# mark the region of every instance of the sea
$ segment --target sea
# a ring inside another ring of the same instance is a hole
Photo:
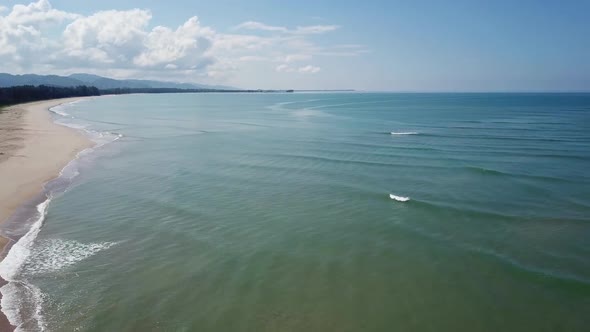
[[[590,94],[483,93],[453,94],[329,92],[321,93],[237,93],[141,94],[100,97],[51,108],[54,121],[81,131],[98,144],[69,163],[58,178],[47,183],[42,194],[24,206],[3,226],[2,233],[20,237],[0,265],[0,275],[9,282],[0,289],[2,310],[19,331],[536,331],[588,331],[590,327]]]

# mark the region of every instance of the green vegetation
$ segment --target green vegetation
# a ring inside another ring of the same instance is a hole
[[[41,85],[37,86],[25,85],[27,86],[17,86],[4,88],[0,88],[0,106],[4,106],[28,102],[69,97],[96,96],[100,95],[100,91],[95,87],[82,86],[72,87],[58,87]]]
[[[93,86],[61,87],[41,85],[38,86],[28,85],[18,86],[0,88],[0,107],[5,106],[28,102],[43,100],[72,97],[127,94],[138,93],[191,93],[214,92],[218,93],[231,92],[247,92],[251,93],[270,92],[293,92],[293,90],[233,90],[211,89],[190,89],[168,88],[123,88],[107,89],[101,90]]]

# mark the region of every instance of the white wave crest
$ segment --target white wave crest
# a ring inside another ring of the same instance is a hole
[[[389,194],[389,197],[393,200],[395,200],[401,202],[405,202],[410,200],[410,198],[409,197],[397,196],[393,194]]]
[[[86,244],[71,240],[53,239],[47,240],[39,241],[32,250],[29,258],[23,266],[21,271],[25,275],[33,275],[54,272],[61,270],[77,263],[101,251],[109,248],[117,243],[111,242],[107,242]]]
[[[22,237],[13,245],[5,258],[0,264],[0,276],[8,282],[8,283],[0,288],[0,292],[2,296],[1,304],[3,312],[13,326],[19,326],[26,322],[24,317],[29,317],[35,319],[38,330],[45,331],[45,323],[41,312],[43,297],[41,291],[35,286],[26,282],[25,280],[18,280],[18,276],[24,264],[30,255],[34,241],[38,234],[42,226],[46,215],[47,207],[51,200],[49,196],[45,201],[37,205],[38,218],[33,224],[27,233]],[[24,303],[33,303],[29,306],[25,305]]]
[[[420,133],[416,132],[391,132],[391,135],[417,135]]]
[[[46,331],[46,325],[43,315],[43,307],[44,295],[38,287],[27,280],[27,276],[55,272],[68,267],[114,245],[110,242],[86,244],[75,241],[55,240],[35,241],[43,225],[49,204],[52,198],[52,193],[66,190],[60,185],[55,186],[54,180],[45,184],[45,189],[48,193],[46,199],[36,206],[37,212],[27,223],[31,225],[27,232],[11,247],[6,256],[0,263],[0,275],[7,283],[0,288],[2,298],[0,303],[2,311],[13,326],[17,326],[16,331]],[[121,138],[121,134],[110,132],[99,132],[86,129],[89,125],[74,123],[69,120],[57,120],[56,123],[86,132],[96,144],[94,147],[86,149],[78,153],[75,159],[71,161],[62,169],[58,178],[71,180],[78,175],[78,158],[88,154],[96,148],[117,140]],[[74,117],[65,112],[62,107],[53,107],[51,111],[66,118],[74,119]]]
[[[63,108],[59,106],[56,106],[49,109],[49,110],[54,113],[64,117],[68,117],[71,115],[69,114],[63,110]]]
[[[38,234],[45,218],[47,207],[52,197],[48,197],[45,201],[37,205],[38,218],[32,225],[28,232],[17,241],[10,249],[6,257],[0,263],[0,276],[8,282],[13,281],[15,277],[20,271],[24,263],[31,253],[31,249],[34,240]]]

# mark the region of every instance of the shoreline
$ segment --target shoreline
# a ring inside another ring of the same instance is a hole
[[[76,130],[53,122],[49,109],[59,105],[84,99],[88,97],[74,97],[68,98],[47,100],[10,106],[0,110],[0,184],[0,229],[14,215],[18,208],[32,200],[43,191],[45,183],[57,177],[65,166],[76,157],[79,152],[94,145],[92,141]],[[10,247],[19,239],[0,234],[0,262],[4,259]],[[0,311],[0,331],[12,331],[16,328],[10,324],[4,314]],[[7,282],[0,276],[0,287]]]

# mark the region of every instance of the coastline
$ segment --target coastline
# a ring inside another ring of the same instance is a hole
[[[42,191],[45,183],[58,176],[61,170],[81,151],[94,145],[92,141],[76,130],[58,124],[52,121],[49,109],[58,105],[84,99],[85,97],[68,98],[48,100],[10,106],[0,111],[0,184],[0,226],[15,213],[20,206],[32,199]],[[0,261],[4,258],[10,247],[17,239],[13,239],[0,235]],[[10,325],[6,317],[0,312],[0,331],[11,331],[15,328]],[[0,286],[4,285],[4,281],[0,276]]]

